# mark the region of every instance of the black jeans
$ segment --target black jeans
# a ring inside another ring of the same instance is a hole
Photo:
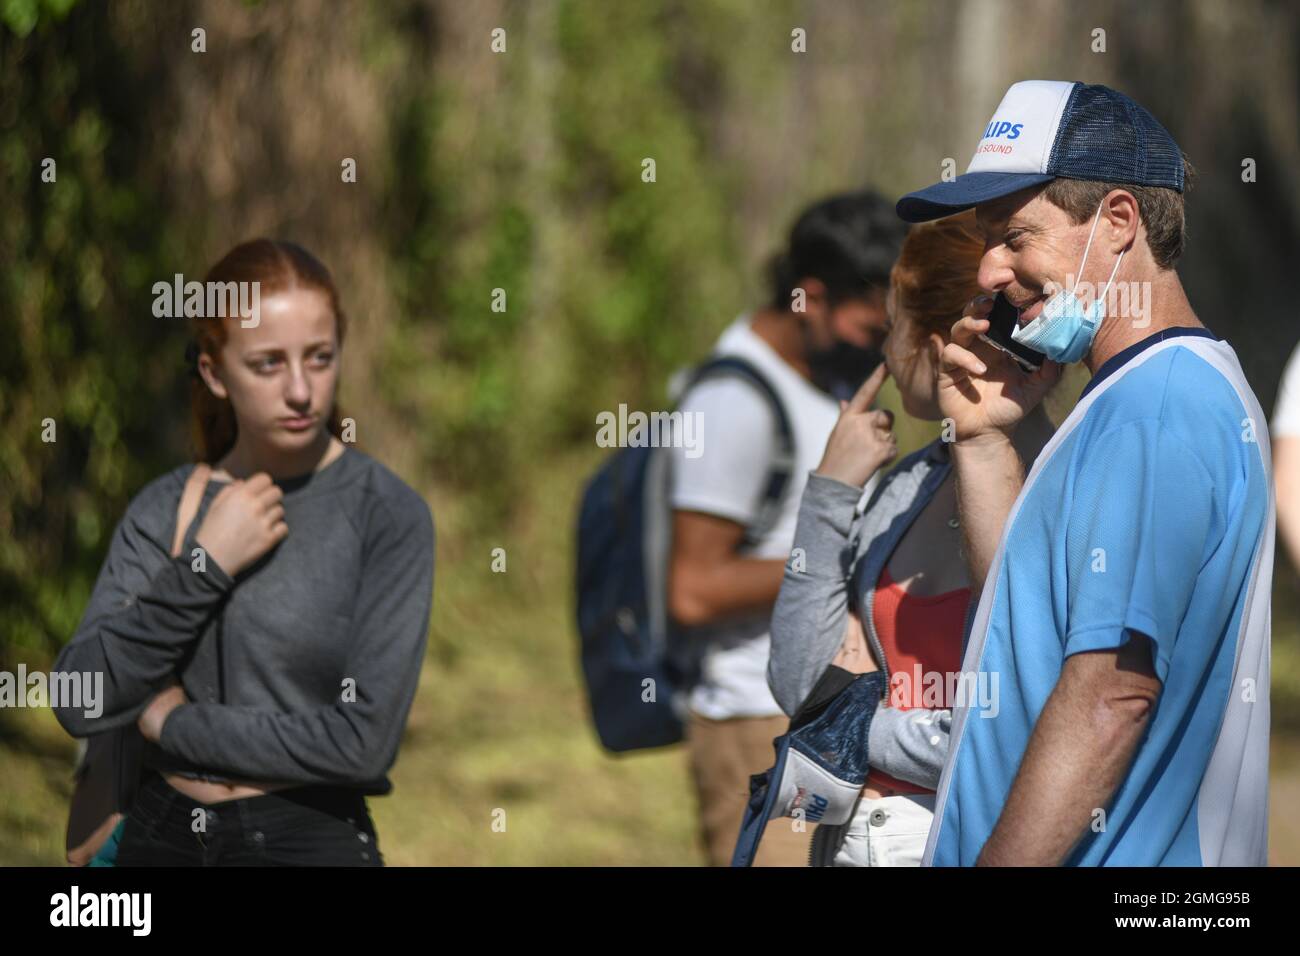
[[[383,866],[375,830],[362,793],[344,788],[320,786],[296,787],[251,797],[212,804],[201,804],[172,787],[159,775],[150,772],[125,820],[116,862],[117,866]]]

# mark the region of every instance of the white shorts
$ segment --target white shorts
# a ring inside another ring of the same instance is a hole
[[[827,865],[826,858],[838,846],[830,865],[842,867],[871,866],[920,866],[933,817],[936,798],[934,794],[888,796],[876,799],[861,798],[849,823],[839,826],[819,826],[814,834],[812,865]]]

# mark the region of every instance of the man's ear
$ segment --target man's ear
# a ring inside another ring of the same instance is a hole
[[[1140,222],[1140,215],[1137,200],[1130,191],[1123,189],[1116,189],[1109,192],[1103,201],[1102,215],[1111,228],[1110,252],[1117,255],[1120,251],[1129,249],[1135,240]]]
[[[228,391],[221,380],[217,365],[210,355],[205,352],[200,352],[198,359],[198,372],[212,394],[219,399],[224,400],[228,399]]]

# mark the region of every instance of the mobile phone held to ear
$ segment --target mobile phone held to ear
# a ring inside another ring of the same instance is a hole
[[[979,334],[979,338],[1010,356],[1025,372],[1030,373],[1039,369],[1045,357],[1044,353],[1031,349],[1012,339],[1012,333],[1017,326],[1019,314],[1017,309],[1000,293],[995,296],[992,310],[988,317],[990,326],[987,332]]]

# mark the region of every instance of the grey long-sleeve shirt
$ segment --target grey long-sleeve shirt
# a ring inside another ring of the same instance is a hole
[[[87,736],[134,722],[152,695],[178,675],[190,700],[170,713],[157,746],[146,751],[148,765],[191,775],[301,784],[318,783],[352,786],[374,795],[392,790],[387,775],[396,755],[423,661],[432,596],[434,529],[431,513],[421,497],[377,461],[348,447],[339,458],[313,475],[280,483],[289,534],[272,552],[232,580],[208,555],[204,571],[193,570],[194,536],[223,482],[210,481],[179,558],[169,557],[180,493],[193,466],[185,465],[153,481],[135,497],[117,528],[81,624],[55,665],[56,672],[104,673],[103,713],[89,719],[80,708],[56,707],[58,720],[74,736]]]
[[[835,656],[842,642],[853,593],[870,643],[876,645],[870,607],[881,569],[904,533],[931,498],[951,468],[946,448],[935,442],[901,460],[881,482],[863,515],[854,512],[862,490],[812,472],[801,500],[793,547],[801,560],[788,562],[772,621],[772,643],[768,674],[770,687],[785,712],[793,716]],[[868,748],[872,766],[893,776],[931,789],[937,786],[948,748],[952,711],[945,709],[897,709],[881,703],[869,727]],[[888,679],[889,661],[882,665]]]

